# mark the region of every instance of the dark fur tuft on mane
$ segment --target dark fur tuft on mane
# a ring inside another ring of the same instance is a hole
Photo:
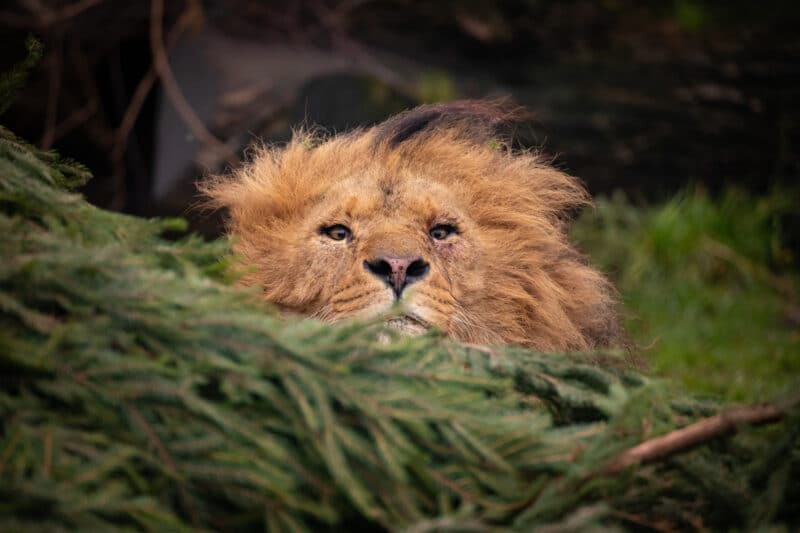
[[[374,146],[384,146],[394,148],[413,137],[432,131],[444,128],[458,129],[461,134],[477,142],[483,142],[497,136],[505,137],[514,125],[524,120],[527,116],[523,109],[504,100],[462,100],[447,103],[423,105],[399,114],[377,126]]]

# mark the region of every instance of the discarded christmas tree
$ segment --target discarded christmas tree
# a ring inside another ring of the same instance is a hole
[[[225,266],[226,242],[205,243],[192,236],[173,242],[161,234],[182,229],[179,221],[145,220],[98,210],[67,190],[89,178],[85,169],[36,150],[0,128],[0,464],[0,530],[60,531],[307,530],[371,526],[412,531],[651,529],[753,528],[773,524],[800,526],[800,409],[793,399],[757,408],[732,409],[699,403],[634,372],[624,357],[615,354],[543,355],[512,348],[464,347],[432,333],[419,337],[399,337],[378,323],[331,327],[312,321],[282,321],[251,294],[233,286]]]

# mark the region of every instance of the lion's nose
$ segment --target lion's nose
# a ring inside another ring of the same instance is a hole
[[[387,256],[364,262],[365,269],[392,287],[397,297],[399,297],[406,286],[424,277],[429,272],[429,264],[420,257],[391,257]]]

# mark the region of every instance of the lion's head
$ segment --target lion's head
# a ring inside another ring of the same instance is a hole
[[[258,149],[252,161],[229,177],[207,180],[201,187],[215,205],[229,209],[228,231],[236,237],[235,249],[251,268],[241,281],[262,288],[265,299],[286,310],[330,321],[375,317],[400,304],[400,316],[393,323],[411,331],[434,326],[460,341],[485,344],[510,343],[547,351],[580,350],[611,344],[618,333],[612,290],[603,276],[588,266],[567,240],[566,219],[590,200],[578,181],[543,162],[535,153],[513,150],[497,141],[496,131],[504,116],[503,108],[486,102],[463,102],[424,106],[408,111],[372,128],[326,138],[299,132],[286,147]]]

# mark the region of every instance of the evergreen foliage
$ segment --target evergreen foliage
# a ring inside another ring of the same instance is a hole
[[[170,242],[161,235],[177,228],[174,221],[144,220],[98,210],[60,186],[82,182],[86,170],[29,147],[2,129],[0,146],[0,377],[0,530],[240,530],[244,528],[296,531],[368,523],[391,529],[432,530],[528,529],[547,526],[553,531],[615,527],[753,527],[780,521],[797,524],[800,425],[796,406],[779,425],[712,442],[688,453],[607,475],[603,467],[624,449],[717,410],[674,395],[667,386],[638,377],[624,358],[614,354],[542,355],[515,349],[460,346],[433,333],[415,338],[398,337],[374,323],[330,327],[311,321],[283,321],[223,277],[225,242],[205,243],[193,236]]]
[[[25,48],[27,52],[25,59],[19,63],[15,65],[7,72],[0,74],[0,116],[4,113],[13,102],[16,95],[25,83],[28,77],[29,73],[41,58],[43,49],[42,44],[32,36],[28,36],[25,42]]]

